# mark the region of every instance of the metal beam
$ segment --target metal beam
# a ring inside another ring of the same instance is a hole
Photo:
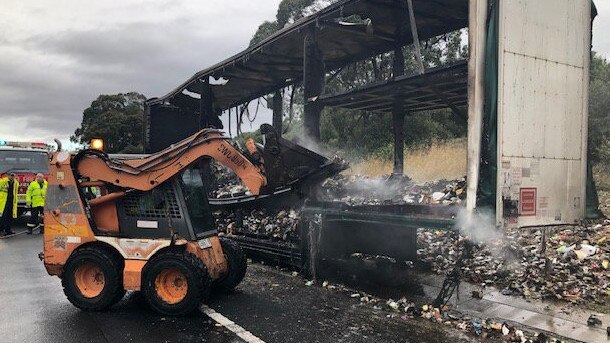
[[[303,73],[304,97],[304,124],[305,136],[311,139],[315,142],[319,142],[320,138],[320,118],[323,105],[317,100],[324,90],[325,76],[324,64],[322,56],[317,43],[316,34],[317,29],[314,25],[310,25],[307,30],[304,40]]]
[[[447,93],[441,91],[436,87],[432,84],[429,84],[427,87],[430,91],[440,99],[445,105],[451,109],[455,116],[462,120],[462,121],[467,122],[467,114],[463,111],[461,110],[448,98]]]
[[[394,100],[392,112],[393,133],[394,143],[393,166],[393,174],[402,176],[404,173],[404,148],[405,144],[404,129],[405,114],[404,109],[404,98],[399,93]],[[405,65],[402,47],[398,46],[394,51],[393,70],[393,77],[396,78],[405,74]]]
[[[206,128],[211,126],[211,116],[213,116],[213,93],[211,87],[209,83],[209,77],[205,77],[204,79],[200,80],[200,85],[201,89],[200,94],[200,107],[199,128],[201,129]]]
[[[281,137],[283,129],[282,127],[283,111],[283,101],[282,94],[280,90],[275,92],[273,97],[272,104],[273,112],[272,125],[276,132]]]
[[[418,64],[420,73],[423,74],[425,70],[424,68],[423,61],[417,28],[414,12],[412,0],[407,0],[408,10],[409,14],[409,18],[413,40],[413,42],[415,49],[415,54]]]
[[[394,37],[390,35],[380,32],[375,31],[372,25],[368,26],[364,25],[359,26],[351,25],[347,25],[331,21],[328,21],[321,24],[323,28],[328,28],[337,30],[349,33],[363,36],[377,38],[389,42],[395,43],[396,41]]]

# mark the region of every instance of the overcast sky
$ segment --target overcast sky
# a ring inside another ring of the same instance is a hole
[[[203,1],[177,0],[118,1],[114,0],[85,1],[81,0],[0,0],[0,17],[0,139],[51,141],[55,136],[65,140],[79,126],[83,111],[98,95],[132,91],[140,92],[150,97],[163,95],[196,72],[246,48],[251,37],[261,21],[274,19],[279,0],[207,0]],[[597,0],[599,14],[594,27],[594,49],[610,59],[610,0]]]

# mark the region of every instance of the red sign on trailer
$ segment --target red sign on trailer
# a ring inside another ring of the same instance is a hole
[[[536,216],[537,212],[536,201],[537,203],[537,188],[520,188],[519,215],[522,216]]]

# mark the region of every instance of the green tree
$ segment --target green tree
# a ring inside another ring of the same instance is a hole
[[[275,32],[279,29],[278,28],[277,21],[269,22],[271,21],[265,21],[264,23],[259,26],[256,32],[252,38],[249,45],[252,46],[262,41],[266,38],[270,36]]]
[[[111,95],[101,95],[95,100],[91,104],[88,108],[83,111],[83,117],[80,127],[76,129],[70,140],[75,143],[86,144],[93,138],[102,138],[105,143],[105,151],[111,153],[139,153],[143,152],[144,135],[144,104],[147,98],[143,95],[135,92]]]
[[[610,62],[592,51],[592,57],[590,75],[589,116],[589,145],[590,155],[592,162],[603,163],[610,166]]]
[[[285,25],[300,19],[304,16],[303,12],[306,7],[310,6],[316,2],[316,0],[282,0],[278,7],[275,21],[265,21],[258,27],[257,31],[250,41],[250,47],[258,43],[284,27]]]
[[[305,17],[303,12],[306,7],[310,6],[316,2],[316,0],[284,0],[279,4],[276,16],[279,30],[287,24],[291,23]]]

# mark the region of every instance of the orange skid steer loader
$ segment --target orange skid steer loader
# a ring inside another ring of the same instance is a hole
[[[137,158],[113,158],[101,151],[88,149],[73,155],[60,149],[54,153],[50,162],[47,199],[44,214],[44,252],[40,254],[48,273],[60,277],[67,299],[79,309],[94,311],[103,310],[120,301],[127,290],[140,291],[153,309],[165,315],[182,315],[196,310],[212,290],[230,291],[240,283],[246,273],[246,260],[239,246],[231,240],[219,238],[207,199],[206,188],[198,170],[191,167],[200,165],[201,160],[213,159],[234,171],[254,196],[277,188],[269,188],[262,156],[269,156],[277,169],[291,159],[291,154],[299,155],[302,173],[281,180],[285,183],[297,184],[298,179],[317,174],[317,169],[329,166],[328,160],[308,150],[280,145],[282,138],[272,137],[275,146],[268,148],[249,144],[248,152],[242,153],[218,130],[206,129],[155,154]],[[273,136],[274,132],[267,127],[267,134]],[[276,175],[289,175],[275,170]]]

